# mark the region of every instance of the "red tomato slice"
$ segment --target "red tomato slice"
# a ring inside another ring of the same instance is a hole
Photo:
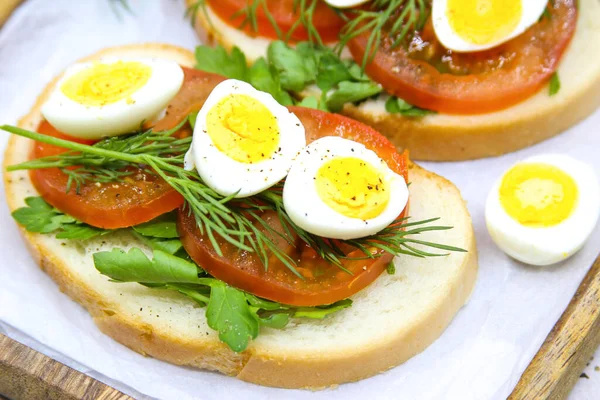
[[[344,20],[321,0],[312,0],[316,2],[312,21],[324,43],[337,42],[339,33],[344,25]],[[245,17],[242,11],[247,7],[252,4],[252,0],[208,0],[209,6],[221,19],[234,28],[240,28],[244,21]],[[300,17],[294,5],[294,0],[266,0],[266,6],[283,35],[287,34],[296,24]],[[264,9],[261,5],[256,11],[257,21],[257,31],[249,24],[245,24],[242,28],[244,32],[252,36],[260,36],[272,39],[278,39],[277,33]],[[301,23],[293,32],[291,38],[293,42],[308,40],[310,35]],[[306,3],[311,4],[311,1]]]
[[[314,250],[307,246],[297,237],[293,246],[277,236],[270,235],[280,249],[298,262],[298,270],[305,280],[300,279],[272,255],[267,272],[257,256],[236,247],[217,237],[223,256],[217,254],[208,238],[200,234],[193,216],[188,215],[186,210],[180,209],[178,216],[178,228],[184,247],[193,259],[209,273],[215,277],[241,289],[261,297],[287,304],[299,306],[311,306],[329,304],[348,297],[370,284],[383,272],[393,256],[380,252],[377,259],[343,260],[343,266],[353,273],[347,273],[320,258]],[[305,128],[308,143],[325,136],[338,136],[357,141],[378,154],[396,172],[407,178],[407,156],[399,154],[394,146],[384,137],[368,126],[345,117],[316,110],[299,107],[289,107],[302,121]],[[274,229],[283,232],[278,216],[273,212],[265,212],[262,218]],[[364,256],[359,250],[348,252],[348,256],[357,258]],[[265,232],[264,228],[257,224],[258,228]]]
[[[506,108],[523,101],[537,92],[545,85],[557,68],[561,58],[575,31],[577,16],[576,0],[555,0],[549,9],[550,17],[544,17],[525,32],[508,42],[490,50],[472,53],[456,53],[446,49],[439,43],[433,31],[430,20],[422,32],[417,33],[410,45],[391,48],[392,39],[386,35],[372,62],[366,66],[366,73],[384,87],[386,91],[420,107],[446,113],[473,114],[490,112]],[[369,32],[349,42],[348,46],[355,60],[361,63],[365,54]]]
[[[160,215],[178,208],[183,202],[182,196],[163,180],[145,169],[131,167],[131,174],[125,177],[123,182],[99,183],[88,183],[81,185],[80,192],[76,192],[74,184],[67,192],[68,177],[57,168],[31,170],[30,175],[33,183],[40,195],[49,203],[58,209],[90,225],[107,229],[113,229],[131,226],[146,222]],[[184,68],[185,80],[181,90],[168,107],[166,116],[155,125],[154,130],[164,130],[174,128],[192,111],[200,108],[215,85],[224,79],[220,76],[195,70]],[[37,142],[30,157],[33,159],[62,153],[66,149]],[[48,122],[44,121],[39,125],[38,132],[87,144],[94,143],[68,137],[55,130]],[[189,126],[179,132],[184,135],[189,133]]]

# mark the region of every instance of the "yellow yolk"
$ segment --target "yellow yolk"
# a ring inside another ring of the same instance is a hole
[[[500,188],[500,201],[507,214],[522,225],[530,227],[547,227],[557,225],[569,217],[575,208],[578,197],[578,189],[573,178],[558,168],[551,165],[539,163],[524,163],[514,167],[503,177]]]
[[[239,162],[248,163],[256,163],[270,158],[279,146],[279,128],[276,118],[264,104],[251,96],[239,94],[240,95],[229,95],[216,104],[207,114],[206,121],[206,130],[217,149],[229,157]]]
[[[152,74],[152,68],[140,62],[127,62],[120,61],[110,64],[96,63],[92,67],[81,71],[68,78],[62,85],[61,89],[64,95],[76,102],[85,106],[101,106],[117,102],[126,98],[128,103],[134,102],[130,96],[144,86],[147,82]]]
[[[509,35],[518,25],[521,19],[522,13],[522,0],[448,0],[447,7],[446,16],[453,31],[464,40],[473,44],[482,45],[498,41]]]
[[[383,177],[379,171],[371,165],[358,158],[350,157],[339,157],[326,162],[319,168],[315,180],[317,192],[321,200],[331,208],[344,216],[366,220],[376,217],[382,213],[386,207],[390,196]]]

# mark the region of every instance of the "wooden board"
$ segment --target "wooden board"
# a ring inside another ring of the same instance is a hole
[[[546,339],[542,346],[522,376],[508,400],[535,399],[566,399],[586,365],[600,344],[600,254],[580,285],[569,305]]]
[[[8,18],[12,12],[23,0],[0,0],[0,26],[4,25],[3,24]]]
[[[66,366],[3,335],[0,335],[0,394],[4,395],[13,400],[93,399],[104,400],[133,400],[132,398],[111,387]]]

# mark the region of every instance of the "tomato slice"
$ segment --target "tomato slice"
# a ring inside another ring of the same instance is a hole
[[[254,2],[250,0],[208,0],[208,4],[218,17],[232,27],[239,29],[252,36],[259,36],[274,39],[279,38],[263,6],[259,6],[256,11],[257,27],[256,32],[251,25],[247,23],[243,25],[245,17],[243,11]],[[321,0],[311,0],[316,2],[313,14],[313,23],[324,43],[337,42],[339,33],[344,25],[344,20],[334,11]],[[268,11],[284,36],[295,26],[300,17],[297,12],[294,0],[265,0]],[[294,42],[309,40],[309,34],[303,25],[299,24],[294,30],[290,40]]]
[[[504,44],[490,50],[472,53],[456,53],[446,49],[438,42],[429,20],[423,31],[416,34],[411,43],[391,48],[393,39],[384,34],[384,39],[373,60],[366,67],[367,74],[384,87],[386,91],[420,107],[446,113],[467,114],[485,113],[506,108],[522,101],[536,93],[545,85],[557,68],[560,60],[575,31],[577,16],[576,0],[555,0],[549,8],[550,16],[544,17],[522,34]],[[348,42],[348,46],[355,60],[361,63],[365,54],[369,32]]]
[[[214,249],[208,237],[201,235],[198,229],[193,215],[189,215],[185,208],[180,208],[178,215],[178,228],[183,245],[194,261],[215,277],[241,289],[261,297],[286,304],[300,306],[311,306],[329,304],[348,297],[367,286],[382,273],[393,256],[379,251],[377,259],[343,260],[341,264],[353,274],[347,273],[320,258],[316,252],[296,237],[293,246],[274,234],[270,235],[280,249],[298,262],[298,270],[305,280],[300,279],[273,256],[270,257],[269,266],[267,271],[254,253],[243,251],[216,236],[224,256],[219,256]],[[407,156],[399,154],[393,145],[384,137],[368,126],[342,116],[300,107],[289,107],[304,124],[308,143],[325,136],[338,136],[357,141],[378,154],[396,172],[407,178]],[[284,231],[275,212],[264,212],[263,219],[268,225],[280,232]],[[349,257],[365,257],[358,249],[348,252]],[[257,228],[265,232],[264,227],[257,223]]]
[[[46,201],[58,209],[92,226],[108,229],[122,228],[146,222],[160,215],[178,208],[183,202],[182,196],[163,180],[145,169],[132,167],[127,170],[131,173],[120,182],[100,183],[86,183],[81,186],[78,194],[74,183],[68,192],[68,176],[57,168],[31,170],[30,175],[35,188]],[[168,106],[166,116],[155,125],[154,130],[164,130],[174,128],[192,111],[200,108],[215,85],[224,79],[220,76],[191,69],[184,68],[185,80],[181,90]],[[58,147],[36,142],[31,155],[31,159],[60,154],[66,150]],[[72,138],[60,133],[44,120],[38,128],[38,132],[52,136],[87,144],[93,143]],[[187,126],[181,129],[181,134],[190,134]]]

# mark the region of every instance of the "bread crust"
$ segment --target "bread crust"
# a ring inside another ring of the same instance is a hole
[[[497,156],[531,146],[559,134],[584,119],[600,106],[600,55],[596,47],[600,40],[600,3],[595,0],[581,0],[576,33],[558,68],[561,85],[560,92],[550,98],[547,86],[536,95],[519,104],[498,112],[475,115],[458,115],[436,114],[421,118],[412,118],[386,112],[382,101],[376,102],[370,101],[357,106],[350,104],[345,106],[341,113],[372,126],[385,135],[400,149],[409,148],[412,159],[434,161],[458,161]],[[195,27],[202,41],[211,45],[220,44],[227,48],[237,46],[246,52],[250,61],[264,54],[268,40],[249,36],[228,26],[207,7],[209,20],[203,12],[196,13]],[[195,0],[186,0],[189,6]]]
[[[82,277],[71,262],[63,255],[60,240],[20,229],[29,250],[38,264],[58,285],[61,290],[86,308],[99,328],[106,334],[137,352],[176,364],[218,371],[249,382],[284,388],[321,388],[345,382],[355,381],[371,376],[400,364],[421,351],[438,338],[467,299],[475,283],[477,271],[477,255],[474,236],[469,215],[457,189],[448,181],[415,165],[411,165],[409,173],[413,185],[426,184],[448,199],[446,203],[457,204],[459,209],[450,214],[460,214],[457,220],[462,232],[461,243],[470,253],[449,255],[455,273],[447,284],[445,295],[421,313],[411,324],[350,351],[341,347],[321,352],[307,352],[301,347],[292,350],[273,344],[281,331],[270,331],[267,338],[258,337],[243,353],[235,353],[219,341],[216,334],[180,335],[149,319],[125,309],[122,297],[103,291],[104,279],[98,272],[94,279],[100,282],[94,285]],[[149,55],[174,59],[184,65],[193,65],[193,54],[187,50],[168,45],[146,44],[107,49],[85,59],[90,60],[105,55]],[[26,171],[4,172],[7,202],[11,211],[23,206],[24,197],[36,194]],[[10,138],[4,159],[4,167],[25,161],[32,145],[30,140],[15,136]],[[30,113],[19,121],[19,126],[26,129],[35,129],[41,120],[40,109],[59,77],[56,77],[40,95]],[[149,296],[164,296],[160,292],[134,285],[124,284],[121,295],[135,296],[139,291],[150,291]],[[161,302],[175,301],[170,297],[164,297]],[[197,326],[205,328],[205,321],[199,321]],[[310,320],[299,324],[316,324]],[[78,265],[88,261],[77,259]],[[115,283],[107,283],[111,289]],[[182,299],[172,305],[177,306]]]

